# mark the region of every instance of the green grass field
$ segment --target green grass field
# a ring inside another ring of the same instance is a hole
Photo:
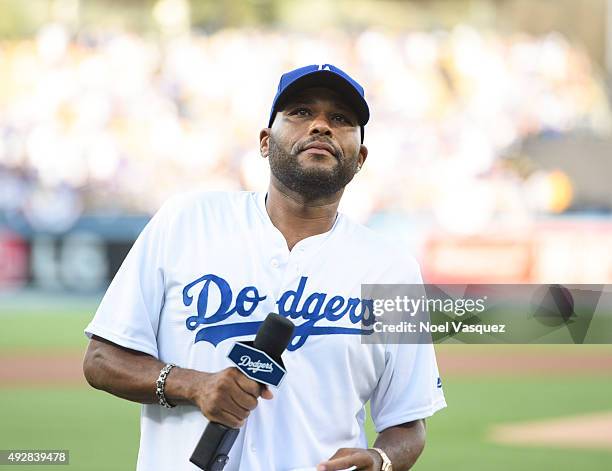
[[[134,469],[137,455],[139,431],[139,405],[118,399],[104,393],[87,388],[21,389],[0,389],[0,400],[3,418],[0,430],[0,449],[68,449],[70,453],[70,465],[64,468],[78,470],[125,470]],[[40,466],[20,466],[14,468],[21,470],[40,470]],[[3,471],[8,467],[0,466]]]
[[[450,407],[428,420],[428,441],[426,449],[416,469],[429,470],[450,469],[459,471],[463,470],[488,469],[493,466],[499,471],[553,469],[557,471],[578,469],[587,470],[607,470],[612,460],[612,453],[606,452],[499,446],[486,441],[486,433],[490,424],[508,421],[527,420],[609,409],[612,389],[612,379],[603,382],[599,379],[586,380],[582,377],[579,381],[551,380],[486,380],[470,381],[455,379],[446,381],[445,390]],[[139,405],[130,403],[99,392],[86,389],[0,389],[0,402],[3,406],[0,442],[2,449],[29,448],[69,449],[71,453],[71,468],[85,471],[133,469],[137,453]],[[20,466],[21,470],[40,468]],[[374,437],[371,426],[368,435]]]
[[[612,371],[608,376],[552,377],[477,377],[464,378],[448,375],[443,380],[449,407],[428,420],[428,440],[426,450],[414,469],[467,471],[495,469],[499,471],[534,470],[608,470],[612,461],[612,452],[495,445],[486,439],[490,425],[504,422],[536,420],[612,409]],[[23,389],[0,383],[0,449],[21,448],[43,448],[70,449],[71,465],[67,468],[78,470],[134,470],[138,443],[138,418],[140,406],[85,387],[43,388]],[[88,309],[84,312],[77,310],[58,310],[54,313],[41,314],[37,311],[0,312],[0,362],[3,354],[21,352],[82,352],[87,342],[82,331],[93,311]],[[557,349],[578,348],[574,346],[548,346],[535,348]],[[490,348],[517,348],[478,346],[484,356]],[[25,471],[40,467],[20,466],[13,468]],[[589,348],[610,351],[610,347],[593,346]],[[375,436],[370,424],[368,429],[370,440]],[[0,470],[12,468],[0,465]]]
[[[42,314],[36,311],[21,311],[17,313],[0,314],[0,321],[2,325],[0,332],[0,353],[12,351],[32,352],[49,351],[75,351],[73,352],[84,351],[87,345],[87,339],[83,332],[93,314],[87,315],[81,312],[69,311],[55,311]]]

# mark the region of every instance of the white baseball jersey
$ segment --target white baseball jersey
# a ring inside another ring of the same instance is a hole
[[[146,226],[112,282],[85,334],[100,336],[122,346],[150,354],[164,362],[213,373],[232,365],[226,355],[237,340],[252,340],[262,320],[272,311],[288,317],[296,324],[295,335],[282,357],[288,373],[270,401],[261,399],[245,423],[231,451],[227,471],[286,471],[315,466],[343,447],[368,447],[364,427],[366,401],[371,400],[371,414],[377,431],[409,421],[427,417],[446,406],[432,344],[366,345],[361,343],[361,283],[422,283],[417,262],[369,229],[339,214],[331,230],[299,241],[290,252],[282,233],[272,224],[265,207],[265,194],[248,192],[184,194],[167,202]],[[155,404],[142,406],[138,471],[197,470],[188,460],[208,421],[195,406],[178,406],[169,410]]]

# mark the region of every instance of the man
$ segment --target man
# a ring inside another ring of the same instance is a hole
[[[260,154],[269,160],[271,174],[268,193],[199,193],[178,197],[165,204],[142,232],[113,281],[86,333],[91,339],[84,363],[84,373],[91,386],[143,404],[138,470],[195,470],[188,460],[209,419],[240,430],[226,469],[232,471],[317,469],[402,470],[411,468],[425,445],[425,418],[445,406],[432,345],[364,345],[359,327],[366,311],[360,296],[362,283],[421,283],[419,269],[414,259],[361,225],[355,224],[336,211],[343,191],[369,155],[362,139],[369,114],[362,87],[337,67],[328,65],[303,67],[282,75],[267,127],[260,132]],[[297,327],[283,359],[288,372],[280,388],[273,393],[230,367],[226,356],[236,340],[251,340],[268,312],[276,312],[291,319]],[[364,427],[366,401],[379,434],[374,448],[368,450]]]

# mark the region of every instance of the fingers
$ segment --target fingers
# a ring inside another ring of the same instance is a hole
[[[258,405],[257,397],[259,393],[259,385],[255,382],[248,379],[234,368],[231,368],[219,382],[219,395],[218,399],[224,406],[229,411],[240,417],[245,416]]]
[[[205,409],[203,409],[204,415],[212,422],[217,422],[233,428],[238,428],[243,425],[250,412],[239,407],[226,395],[219,395],[213,394],[207,399]]]
[[[347,457],[353,454],[356,450],[352,448],[341,448],[336,451],[336,453],[331,457],[330,457],[328,461],[330,461],[338,459],[338,458]]]
[[[374,461],[371,455],[366,450],[358,449],[340,449],[327,461],[320,463],[317,467],[317,471],[334,471],[351,469],[358,470],[373,470]]]
[[[211,374],[202,374],[199,389],[200,393],[196,395],[196,402],[204,414],[208,419],[234,428],[242,426],[252,410],[257,407],[259,395],[266,399],[272,399],[272,393],[265,387],[243,375],[236,367],[230,367],[217,373]]]
[[[213,419],[208,419],[214,422],[220,423],[229,427],[234,428],[241,428],[245,423],[246,417],[242,418],[236,415],[229,411],[221,410],[218,416]]]
[[[261,390],[260,384],[254,381],[247,377],[241,372],[237,368],[232,367],[232,376],[236,382],[237,385],[246,393],[252,395],[255,400],[260,396]]]
[[[226,396],[225,400],[221,401],[221,407],[226,410],[241,418],[245,418],[249,415],[251,410],[255,408],[257,404],[256,399],[254,405],[251,405],[250,401],[252,400],[252,397],[244,394],[237,393],[233,393]]]
[[[257,406],[258,402],[257,397],[251,394],[246,392],[237,385],[235,385],[234,388],[227,391],[229,397],[237,406],[246,411],[251,411]]]
[[[317,471],[359,470],[372,470],[371,466],[367,465],[363,460],[356,460],[354,456],[350,456],[348,457],[340,458],[322,463],[317,466]]]
[[[237,384],[241,389],[245,393],[251,395],[256,401],[259,396],[267,400],[272,399],[273,395],[271,391],[266,386],[256,382],[252,380],[244,375],[238,370],[236,368],[232,368],[235,372],[233,377],[235,378]]]
[[[250,413],[250,410],[242,407],[232,398],[230,393],[224,390],[224,387],[217,390],[213,391],[203,399],[203,412],[210,421],[218,422],[235,428],[237,422],[244,421]]]

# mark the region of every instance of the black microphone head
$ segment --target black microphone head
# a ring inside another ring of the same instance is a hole
[[[275,360],[280,359],[281,355],[291,340],[295,326],[289,319],[274,313],[270,313],[266,318],[260,327],[256,335],[253,346],[258,349],[265,352]]]

